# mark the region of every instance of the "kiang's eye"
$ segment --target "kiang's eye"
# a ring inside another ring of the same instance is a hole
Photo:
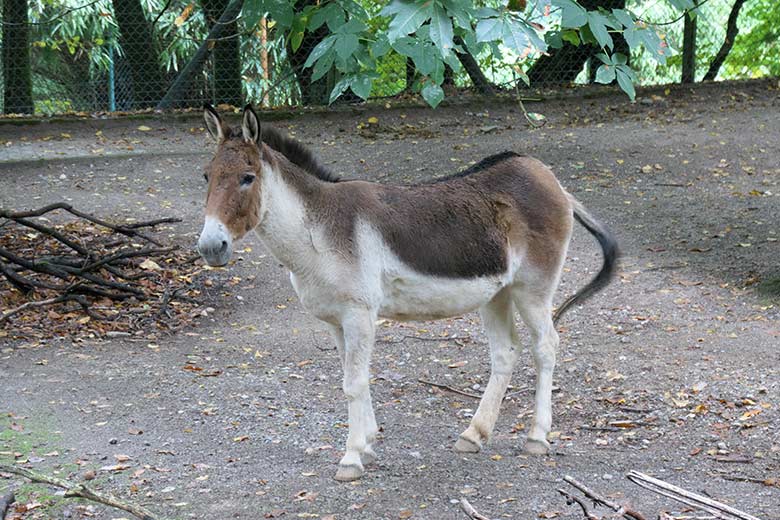
[[[247,186],[251,184],[255,179],[256,176],[252,174],[246,174],[242,177],[241,184],[243,186]]]
[[[204,180],[207,182],[208,182],[208,176],[205,172],[203,175]]]

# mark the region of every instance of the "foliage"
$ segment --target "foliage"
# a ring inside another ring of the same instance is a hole
[[[445,66],[452,68],[457,85],[469,81],[457,55],[469,51],[492,81],[502,84],[516,81],[543,52],[554,52],[566,42],[576,45],[593,45],[600,49],[595,80],[603,82],[616,81],[632,99],[635,84],[673,82],[679,77],[680,56],[675,53],[682,39],[682,22],[666,24],[694,6],[693,0],[628,0],[625,9],[586,9],[575,0],[484,0],[472,3],[465,0],[393,0],[388,3],[363,0],[294,1],[290,0],[245,0],[239,24],[243,83],[247,99],[259,100],[268,94],[269,105],[296,103],[300,98],[298,82],[287,55],[289,47],[296,51],[310,37],[319,42],[305,61],[315,79],[326,77],[331,101],[348,91],[362,97],[393,95],[410,86],[406,84],[406,63],[408,58],[417,70],[413,87],[434,107],[442,100]],[[34,90],[37,111],[50,112],[106,106],[108,73],[123,57],[111,0],[101,0],[84,8],[83,0],[29,0]],[[745,5],[739,21],[741,31],[719,77],[751,77],[780,74],[780,48],[777,28],[780,24],[780,3],[767,0],[754,0]],[[199,0],[140,0],[160,51],[160,68],[172,79],[205,39],[209,27]],[[731,1],[709,1],[694,11],[699,18],[697,61],[703,69],[722,44]],[[268,16],[267,45],[270,71],[262,71],[259,21]],[[615,52],[616,35],[622,34],[630,48],[630,60]],[[200,89],[216,79],[208,68],[201,75]],[[124,83],[119,70],[116,83],[118,90]]]
[[[380,78],[377,63],[382,57],[396,55],[411,59],[420,78],[416,85],[425,100],[434,107],[445,97],[442,87],[445,65],[457,72],[461,66],[456,53],[469,52],[476,56],[488,56],[495,61],[513,63],[518,71],[523,64],[551,48],[561,47],[564,41],[580,44],[592,44],[601,48],[605,60],[597,76],[603,80],[616,77],[620,85],[633,100],[636,75],[625,59],[612,55],[614,45],[613,34],[623,32],[632,50],[646,49],[659,63],[664,63],[670,49],[663,36],[628,9],[598,10],[588,11],[574,0],[544,0],[528,4],[517,1],[505,5],[487,1],[478,6],[464,0],[393,0],[375,16],[353,0],[333,0],[307,6],[299,12],[294,12],[292,3],[281,0],[246,0],[243,17],[249,27],[264,15],[274,18],[280,31],[297,46],[306,32],[313,32],[326,23],[331,33],[313,49],[305,65],[313,68],[313,79],[320,78],[334,70],[338,78],[330,97],[332,102],[348,89],[363,99],[368,98],[376,81]],[[678,10],[693,7],[692,0],[669,0]],[[608,72],[614,65],[616,72]]]
[[[755,0],[745,5],[746,12],[741,14],[739,21],[740,32],[735,41],[735,44],[725,65],[726,76],[760,77],[765,75],[780,76],[780,3],[773,0]]]

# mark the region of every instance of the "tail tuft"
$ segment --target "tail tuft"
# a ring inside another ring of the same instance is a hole
[[[553,322],[556,323],[565,312],[576,303],[582,303],[607,286],[614,276],[620,254],[617,242],[613,234],[587,212],[583,205],[569,194],[573,206],[574,218],[597,239],[602,249],[604,259],[602,267],[598,274],[585,286],[562,303],[553,315]]]

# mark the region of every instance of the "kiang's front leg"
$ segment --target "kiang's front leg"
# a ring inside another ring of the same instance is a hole
[[[334,327],[333,334],[338,347],[343,354],[342,358],[344,374],[343,389],[348,401],[349,430],[345,454],[339,463],[339,467],[335,479],[342,481],[357,480],[364,472],[364,465],[373,461],[376,457],[370,444],[375,440],[378,430],[370,397],[369,384],[369,366],[375,338],[375,314],[366,309],[354,309],[347,312],[340,327]]]

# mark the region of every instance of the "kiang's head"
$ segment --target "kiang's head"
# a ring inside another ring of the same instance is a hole
[[[263,157],[259,119],[250,105],[245,106],[240,131],[225,124],[213,108],[207,104],[204,109],[204,117],[208,133],[218,142],[214,156],[205,169],[204,176],[208,184],[204,225],[198,243],[198,251],[209,266],[225,266],[232,255],[232,244],[258,225],[260,219],[261,183],[263,168]]]

